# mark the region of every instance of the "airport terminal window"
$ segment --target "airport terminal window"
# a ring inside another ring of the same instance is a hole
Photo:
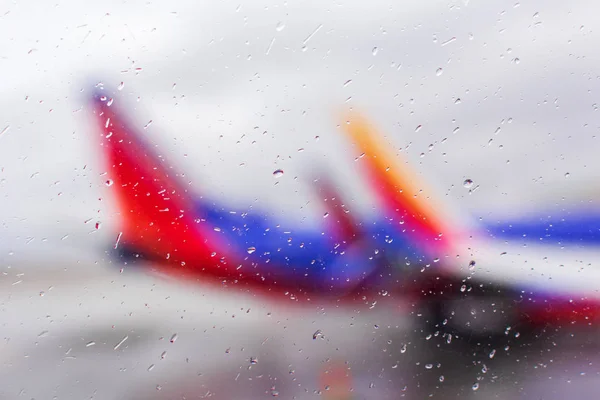
[[[0,115],[0,268],[2,273],[0,399],[286,399],[564,399],[593,398],[598,388],[597,326],[600,313],[600,217],[597,184],[599,61],[597,56],[596,2],[526,1],[286,1],[220,2],[175,0],[168,2],[107,0],[100,2],[57,1],[0,3],[0,63],[3,106]]]

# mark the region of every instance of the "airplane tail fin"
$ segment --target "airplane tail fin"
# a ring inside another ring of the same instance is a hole
[[[314,189],[321,203],[325,210],[326,223],[325,224],[327,232],[331,233],[333,238],[337,241],[349,244],[360,239],[361,233],[358,220],[353,216],[348,206],[344,201],[343,194],[334,184],[327,174],[323,175],[323,173],[319,172],[316,178],[314,173],[310,184]],[[326,171],[324,167],[317,171]]]
[[[394,224],[399,232],[406,236],[431,256],[438,257],[452,248],[451,241],[453,236],[451,227],[443,221],[439,206],[433,206],[423,193],[421,183],[417,181],[416,174],[410,171],[407,166],[398,162],[398,157],[390,153],[372,125],[358,115],[349,115],[344,125],[345,131],[362,155],[362,161],[374,193],[384,209],[385,214]]]
[[[93,97],[91,106],[100,132],[100,142],[107,169],[107,185],[112,186],[119,208],[121,220],[121,233],[114,247],[127,246],[152,257],[181,262],[205,260],[211,257],[212,250],[218,247],[210,241],[210,232],[203,232],[195,214],[195,205],[185,186],[162,157],[156,153],[144,140],[140,131],[134,127],[100,90]]]
[[[344,203],[340,193],[328,180],[320,180],[316,182],[318,191],[324,203],[331,222],[331,231],[336,232],[339,237],[346,243],[350,243],[360,239],[361,233],[357,221],[353,218],[349,209]]]

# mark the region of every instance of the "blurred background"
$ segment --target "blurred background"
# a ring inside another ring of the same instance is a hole
[[[413,321],[420,311],[411,306],[354,311],[340,308],[288,309],[286,305],[205,286],[168,281],[125,268],[110,252],[118,234],[116,210],[91,123],[88,96],[94,84],[119,93],[119,100],[160,154],[184,172],[196,191],[223,203],[266,210],[274,216],[288,215],[299,220],[317,218],[306,176],[319,169],[332,175],[355,209],[369,209],[373,202],[357,177],[356,155],[340,135],[340,111],[352,108],[364,113],[384,132],[397,153],[414,166],[425,187],[468,219],[492,221],[532,210],[559,210],[570,205],[595,204],[598,198],[598,93],[600,89],[596,2],[546,0],[368,1],[123,1],[81,2],[72,0],[44,1],[0,1],[0,272],[0,399],[186,399],[331,398],[348,370],[354,399],[434,398],[537,399],[587,398],[600,388],[599,343],[593,328],[552,327],[505,347],[434,338]],[[279,169],[285,174],[275,181],[272,172]]]

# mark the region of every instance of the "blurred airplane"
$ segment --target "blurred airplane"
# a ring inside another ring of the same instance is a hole
[[[314,228],[273,220],[255,211],[234,211],[210,201],[207,193],[193,193],[166,160],[152,149],[101,87],[93,94],[92,107],[101,134],[100,139],[121,214],[121,232],[115,246],[122,256],[139,257],[152,261],[156,272],[187,279],[212,280],[218,284],[268,296],[277,300],[286,299],[291,303],[333,301],[337,304],[371,304],[375,301],[390,300],[395,304],[426,305],[431,312],[428,320],[436,329],[471,335],[513,334],[515,327],[528,328],[551,322],[590,322],[600,316],[600,249],[596,248],[600,237],[600,219],[584,214],[552,220],[538,217],[492,224],[467,225],[468,217],[457,219],[465,224],[450,223],[440,205],[433,205],[412,173],[390,153],[371,125],[355,114],[348,115],[343,126],[357,150],[367,177],[366,182],[378,201],[377,213],[368,218],[356,218],[327,177],[315,181],[327,212],[321,226]]]

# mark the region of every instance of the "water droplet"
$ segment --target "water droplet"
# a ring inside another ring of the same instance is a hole
[[[177,340],[178,336],[176,332],[175,334],[172,335],[170,339],[170,342],[173,343]]]
[[[377,47],[374,47],[372,50],[372,55],[375,56],[377,55],[378,51],[379,51]]]
[[[403,344],[400,349],[401,353],[405,353],[407,350],[407,345],[405,344]]]
[[[281,169],[278,169],[274,171],[272,175],[276,178],[277,178],[281,177],[284,173],[285,172]]]
[[[93,341],[91,341],[87,343],[86,346],[86,347],[90,347],[95,345],[96,343]]]
[[[460,98],[457,98],[454,103],[455,104],[460,104],[462,102]]]
[[[460,289],[461,292],[465,292],[466,290],[466,286],[467,285],[463,284]]]
[[[316,340],[318,338],[322,338],[323,340],[324,336],[321,330],[317,330],[313,335],[313,340]]]
[[[9,131],[10,127],[10,125],[8,125],[0,132],[0,136],[4,134]]]
[[[439,380],[440,382],[444,382],[445,379],[443,375],[442,374],[439,378]]]
[[[128,337],[127,335],[123,337],[113,348],[113,350],[118,350],[121,345],[128,339]]]
[[[465,181],[464,179],[463,186],[468,189],[472,187],[473,183],[474,182],[470,179],[466,179]]]
[[[433,368],[433,364],[427,364],[426,363],[425,368],[429,370]]]
[[[120,82],[120,83],[117,88],[120,92],[124,87],[124,82]]]
[[[473,260],[472,259],[469,263],[469,269],[472,270],[475,268],[476,262]]]
[[[514,64],[518,64],[520,63],[520,59],[518,58],[514,58],[513,61]]]
[[[489,358],[492,359],[493,359],[496,353],[496,350],[495,349],[493,350],[489,353]]]
[[[113,183],[114,183],[112,179],[108,179],[107,181],[106,179],[105,185],[109,187],[113,185]]]
[[[442,68],[438,68],[436,71],[436,76],[441,76],[443,74],[443,70]]]
[[[276,26],[276,30],[277,32],[281,32],[285,27],[285,24],[284,23],[280,21]]]
[[[349,85],[351,82],[352,84],[352,80],[348,80],[342,85],[345,87]]]
[[[115,242],[114,249],[117,249],[122,236],[122,232],[118,232],[120,233],[118,234]]]
[[[250,359],[250,363],[251,365],[255,365],[258,364],[258,359],[255,357],[251,357]]]
[[[151,364],[147,369],[147,371],[151,371],[155,366],[155,364]]]
[[[165,351],[163,351],[160,356],[161,359],[165,359],[166,357],[167,352]]]
[[[254,253],[256,250],[256,248],[252,246],[247,249],[247,253],[250,254]]]
[[[415,132],[419,132],[421,130],[422,126],[423,125],[419,125],[415,128]]]
[[[456,37],[453,37],[449,39],[442,43],[441,42],[441,46],[445,46],[455,41],[456,39]]]
[[[479,388],[479,383],[475,383],[474,385],[473,383],[472,389],[473,391],[477,391]]]
[[[570,176],[570,173],[568,172],[566,173],[565,173],[564,177],[567,178],[571,177]]]

